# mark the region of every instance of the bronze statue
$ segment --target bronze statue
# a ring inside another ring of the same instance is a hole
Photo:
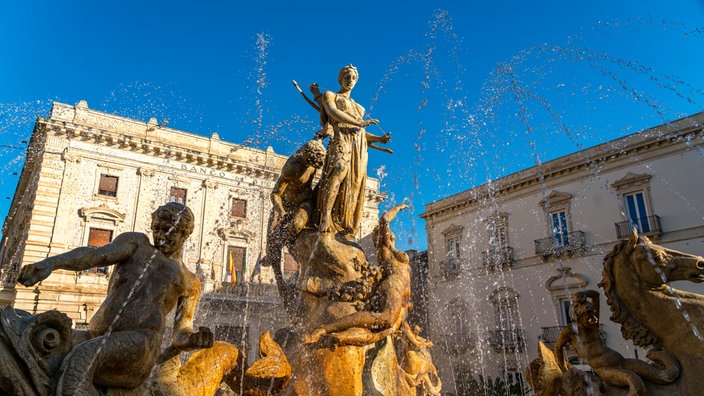
[[[641,236],[635,230],[629,238],[618,243],[604,259],[603,277],[600,285],[603,289],[612,313],[611,320],[621,324],[621,331],[625,339],[633,340],[634,344],[643,347],[654,346],[672,354],[679,362],[681,368],[679,377],[674,383],[663,388],[667,393],[680,392],[684,394],[695,394],[704,388],[704,359],[704,343],[700,334],[704,326],[704,296],[675,289],[669,286],[668,282],[683,280],[700,283],[704,281],[704,258],[666,248],[652,243],[648,238]]]
[[[23,267],[19,276],[19,282],[26,286],[33,285],[49,276],[53,270],[62,269],[80,271],[100,266],[116,266],[110,278],[107,297],[91,320],[88,331],[73,339],[80,340],[63,361],[56,390],[56,395],[96,394],[95,387],[134,389],[146,381],[160,356],[162,339],[166,328],[166,315],[176,307],[172,347],[179,351],[210,347],[213,343],[213,335],[206,327],[194,332],[192,325],[194,311],[200,294],[200,283],[197,277],[187,269],[180,258],[184,243],[193,230],[194,215],[185,205],[170,203],[158,208],[152,215],[153,246],[145,234],[134,232],[120,234],[110,243],[101,247],[81,247]]]
[[[325,159],[325,149],[319,140],[311,140],[297,150],[295,154],[288,158],[281,170],[281,174],[272,191],[271,198],[273,206],[271,219],[269,225],[270,231],[278,228],[280,223],[288,216],[292,223],[296,234],[306,226],[313,210],[314,202],[313,182],[316,171],[322,166]]]
[[[556,360],[564,373],[568,371],[564,361],[563,347],[570,344],[581,358],[593,369],[606,385],[617,386],[628,386],[630,396],[644,395],[646,390],[644,379],[654,383],[665,384],[673,382],[679,374],[679,366],[677,361],[671,354],[661,351],[654,351],[648,354],[649,358],[661,364],[657,365],[636,359],[625,358],[619,353],[608,347],[601,336],[599,322],[599,292],[592,290],[575,293],[572,305],[574,322],[562,329],[554,347]]]
[[[404,373],[404,378],[407,383],[409,388],[416,389],[416,394],[431,396],[441,396],[442,381],[439,377],[428,348],[432,347],[432,342],[420,336],[421,327],[417,326],[412,327],[405,321],[401,327],[399,336],[395,337],[395,345],[397,345],[397,349],[400,366]]]
[[[363,107],[355,102],[350,95],[359,77],[357,69],[350,65],[342,68],[337,76],[341,89],[337,92],[327,91],[315,99],[321,104],[324,121],[332,126],[333,133],[328,146],[327,155],[319,188],[317,206],[320,214],[319,221],[319,231],[324,232],[342,232],[357,235],[363,214],[367,173],[368,143],[388,143],[391,137],[387,134],[380,136],[369,133],[363,128],[379,122],[375,119],[364,120],[365,111]]]
[[[398,330],[406,318],[411,303],[410,296],[410,275],[409,258],[406,253],[399,251],[395,248],[395,237],[390,228],[390,223],[399,211],[404,209],[408,206],[403,204],[391,209],[382,215],[373,237],[377,251],[377,257],[384,271],[384,277],[374,288],[373,294],[379,299],[379,306],[377,311],[359,311],[340,318],[333,322],[320,327],[304,337],[304,343],[314,343],[319,341],[321,336],[328,335],[336,344],[365,346],[376,342]]]

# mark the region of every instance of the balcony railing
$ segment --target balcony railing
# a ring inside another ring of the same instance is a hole
[[[551,346],[555,344],[564,326],[552,326],[550,327],[541,327],[541,333],[539,336],[539,340],[546,344],[546,345]]]
[[[583,252],[586,244],[586,240],[584,232],[580,231],[574,231],[569,233],[555,236],[534,241],[535,245],[535,251],[536,255],[545,257],[550,256],[561,256],[565,255],[569,256],[574,254]]]
[[[541,327],[541,333],[539,336],[539,340],[546,344],[547,346],[552,347],[556,342],[558,338],[560,333],[565,326],[553,326],[549,327]],[[604,330],[604,325],[600,323],[600,333],[603,340],[607,339],[606,338],[606,333]]]
[[[483,266],[491,271],[502,268],[507,268],[512,266],[514,262],[514,249],[511,247],[503,247],[499,248],[493,249],[481,252]]]
[[[459,258],[453,257],[441,262],[440,263],[440,268],[442,276],[446,279],[453,279],[459,276],[461,272],[462,268],[461,261]]]
[[[222,282],[218,288],[202,297],[205,299],[215,299],[237,301],[245,301],[273,303],[277,303],[279,299],[279,295],[277,287],[272,284],[262,284],[246,283],[238,284],[234,283]]]
[[[662,234],[662,230],[661,226],[660,217],[656,215],[652,215],[634,220],[628,220],[616,223],[615,224],[617,236],[618,239],[623,239],[627,238],[632,234],[632,230],[635,228],[640,234],[648,236],[658,236]]]
[[[522,329],[513,329],[509,330],[501,330],[489,331],[489,344],[497,353],[518,352],[524,352],[526,348],[525,336]]]

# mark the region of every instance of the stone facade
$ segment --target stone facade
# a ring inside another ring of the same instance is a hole
[[[578,290],[599,289],[603,257],[634,227],[664,247],[704,256],[704,173],[696,171],[702,163],[704,112],[695,115],[615,140],[530,168],[427,205],[423,216],[427,229],[430,294],[430,339],[437,341],[433,356],[443,382],[443,391],[463,394],[468,375],[500,376],[504,373],[524,373],[527,363],[537,356],[537,342],[541,340],[552,346],[561,327],[568,323],[569,297]],[[608,345],[628,357],[644,357],[645,353],[622,339],[618,326],[609,321],[610,310],[602,293],[600,318]],[[678,281],[677,288],[704,294],[703,285]]]
[[[59,270],[35,287],[27,288],[15,284],[18,271],[23,265],[82,246],[104,244],[122,232],[138,231],[150,235],[151,212],[168,201],[180,201],[190,207],[196,219],[194,232],[185,244],[184,263],[202,279],[203,293],[196,320],[213,328],[217,337],[256,348],[256,340],[263,331],[277,329],[287,323],[274,282],[272,268],[259,268],[258,262],[264,252],[267,225],[271,207],[270,194],[287,157],[273,152],[271,148],[263,151],[220,140],[216,132],[209,138],[161,126],[153,119],[146,123],[91,110],[83,100],[76,107],[54,102],[50,117],[38,119],[30,141],[25,165],[3,231],[1,258],[2,284],[0,303],[31,312],[57,309],[69,315],[77,327],[84,326],[104,299],[110,268],[80,273]],[[359,238],[368,247],[369,236],[378,219],[378,204],[383,200],[377,179],[368,178],[366,212]],[[290,262],[284,266],[285,271],[296,272]]]

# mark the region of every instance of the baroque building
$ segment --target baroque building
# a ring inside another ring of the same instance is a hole
[[[537,356],[537,345],[540,340],[552,348],[561,329],[570,323],[570,298],[577,290],[594,289],[601,293],[600,320],[606,343],[626,357],[644,357],[645,353],[622,338],[619,326],[609,321],[610,311],[600,286],[603,259],[618,240],[626,238],[634,228],[664,247],[704,256],[704,173],[694,170],[701,168],[704,149],[704,112],[646,130],[559,158],[426,205],[424,215],[428,242],[430,339],[437,340],[433,358],[443,380],[443,390],[456,395],[467,394],[471,376],[521,375],[529,362]],[[676,288],[704,294],[703,285],[677,281]],[[572,350],[568,355],[572,364],[580,364]]]
[[[276,330],[289,322],[280,303],[271,268],[258,265],[265,251],[267,225],[271,208],[270,194],[287,158],[268,149],[264,151],[220,140],[216,132],[209,138],[169,128],[153,119],[142,122],[89,109],[84,100],[75,106],[54,103],[49,118],[38,118],[30,140],[25,164],[2,232],[0,305],[9,305],[34,313],[57,309],[72,318],[76,327],[85,327],[104,298],[111,267],[79,272],[58,270],[35,287],[27,288],[15,284],[21,266],[82,246],[102,246],[121,233],[135,231],[150,235],[151,213],[159,206],[174,201],[186,204],[195,214],[195,228],[184,249],[183,261],[201,280],[203,289],[195,323],[210,326],[216,337],[244,347],[253,358],[259,335],[266,330]],[[359,238],[368,252],[371,232],[378,218],[378,204],[384,199],[376,179],[368,178],[364,217]],[[294,276],[298,264],[285,254],[281,264],[285,276]]]

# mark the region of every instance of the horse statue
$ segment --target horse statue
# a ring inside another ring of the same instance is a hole
[[[673,383],[662,387],[663,394],[696,394],[704,388],[704,304],[704,295],[677,290],[668,285],[669,282],[686,280],[697,283],[704,282],[704,258],[673,250],[654,244],[646,236],[639,236],[635,229],[628,239],[618,243],[604,259],[603,278],[599,285],[603,289],[612,313],[611,320],[620,324],[623,337],[632,340],[634,345],[664,350],[674,355],[680,363],[681,371],[679,378]]]

